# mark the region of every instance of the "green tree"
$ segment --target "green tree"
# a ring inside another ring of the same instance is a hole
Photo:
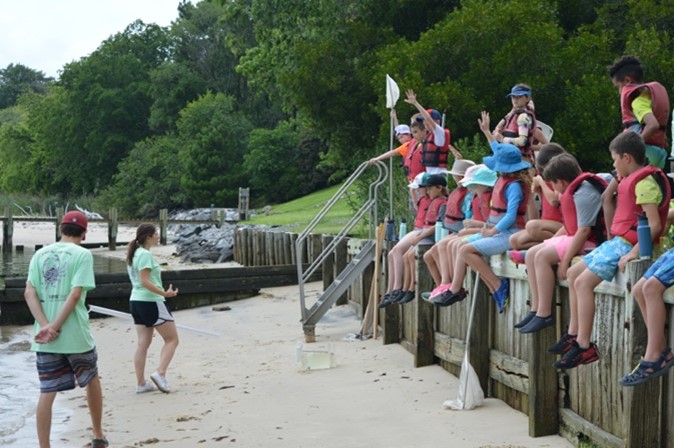
[[[186,68],[190,74],[196,76],[204,86],[198,93],[202,94],[208,91],[225,93],[235,99],[237,109],[242,110],[257,127],[272,128],[276,122],[284,117],[279,107],[264,96],[251,90],[245,77],[236,70],[241,56],[256,43],[250,14],[250,2],[246,0],[228,1],[229,2],[203,1],[195,5],[184,3],[179,6],[180,17],[173,25],[170,33],[173,43],[173,62]]]
[[[149,126],[154,133],[160,134],[175,130],[180,111],[191,101],[195,100],[200,95],[206,92],[206,81],[186,64],[175,62],[166,62],[151,72],[150,94],[154,100],[150,109]]]
[[[176,208],[183,205],[185,198],[180,188],[180,165],[178,157],[179,140],[173,135],[166,135],[155,138],[150,138],[136,144],[127,157],[120,162],[118,172],[114,177],[114,183],[103,191],[96,203],[105,208],[116,206],[122,214],[133,216],[156,216],[159,209],[164,208]]]
[[[32,134],[24,123],[7,123],[0,126],[0,158],[3,162],[0,165],[0,189],[6,192],[35,192],[35,178],[36,174],[33,168],[33,160],[30,149],[33,142]]]
[[[251,13],[257,45],[247,51],[237,69],[246,76],[250,85],[283,104],[284,110],[292,116],[300,117],[319,139],[326,141],[330,149],[321,163],[339,170],[338,174],[344,174],[354,168],[375,145],[376,131],[380,122],[370,106],[377,100],[377,90],[383,90],[383,81],[373,89],[369,82],[370,69],[376,50],[383,45],[397,41],[396,32],[413,37],[424,30],[418,27],[441,20],[442,14],[436,14],[446,5],[450,6],[457,2],[435,2],[431,8],[424,9],[430,2],[414,3],[409,1],[333,0],[302,1],[252,0]],[[405,23],[405,18],[424,18],[420,23],[409,21]]]
[[[152,100],[150,94],[150,72],[166,60],[168,53],[168,40],[164,29],[155,25],[146,25],[137,20],[127,27],[124,32],[116,34],[104,42],[97,50],[87,57],[66,65],[62,72],[59,84],[63,87],[65,94],[63,106],[66,110],[63,115],[41,117],[52,122],[45,127],[62,127],[64,131],[52,136],[46,136],[45,148],[53,146],[58,150],[47,152],[50,164],[62,160],[75,159],[79,162],[62,174],[75,192],[94,192],[109,185],[119,163],[137,143],[150,135],[148,120]]]
[[[280,122],[274,130],[254,129],[250,134],[247,152],[244,157],[244,167],[246,174],[246,184],[253,188],[253,198],[258,204],[284,202],[313,192],[331,185],[330,177],[333,171],[321,166],[321,160],[327,151],[324,142],[315,137],[315,133],[293,120]]]
[[[297,149],[299,142],[299,134],[289,122],[281,122],[274,130],[255,129],[251,132],[248,141],[248,150],[244,157],[244,167],[249,185],[253,190],[253,197],[261,197],[263,201],[275,203],[281,202],[297,197],[301,187],[301,173],[297,158]]]
[[[247,145],[247,137],[252,127],[244,115],[235,109],[233,99],[221,93],[208,93],[190,104],[184,109],[178,122],[178,134],[181,142],[179,150],[179,161],[181,168],[181,186],[187,198],[188,205],[207,206],[214,204],[221,206],[235,206],[238,198],[238,188],[244,185],[245,179],[242,166],[243,158]]]
[[[41,93],[45,92],[49,84],[53,79],[45,76],[43,72],[34,70],[21,64],[10,64],[4,69],[0,69],[0,109],[4,109],[16,104],[20,95],[27,92]]]

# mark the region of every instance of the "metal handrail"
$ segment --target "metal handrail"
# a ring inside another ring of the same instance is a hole
[[[372,230],[378,219],[377,208],[377,190],[385,182],[389,175],[388,168],[384,163],[378,161],[373,165],[367,162],[361,164],[344,183],[323,208],[312,220],[298,237],[295,242],[295,246],[298,281],[302,311],[302,320],[306,320],[308,310],[305,304],[305,295],[304,286],[307,281],[316,270],[344,239],[348,233],[366,213],[370,212],[369,234],[372,238]],[[311,232],[336,203],[344,196],[347,191],[369,166],[373,166],[378,169],[378,178],[370,184],[368,191],[368,199],[350,219],[332,240],[305,270],[303,270],[302,258],[303,246]]]

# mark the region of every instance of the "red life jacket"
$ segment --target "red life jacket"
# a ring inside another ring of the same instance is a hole
[[[519,179],[513,178],[511,177],[499,176],[494,186],[492,194],[492,202],[490,215],[497,216],[507,212],[507,204],[505,195],[506,187],[513,182],[523,182]],[[524,197],[517,209],[516,225],[520,228],[525,228],[525,217],[528,205],[529,191],[522,183],[522,188]]]
[[[650,82],[645,84],[629,84],[622,87],[620,94],[620,101],[623,127],[625,130],[634,125],[640,125],[633,113],[631,105],[634,100],[640,95],[642,88],[647,88],[650,92],[652,104],[652,111],[660,126],[660,127],[654,134],[650,136],[645,143],[663,148],[668,148],[668,141],[665,133],[669,118],[670,103],[666,88],[661,84],[657,82]]]
[[[423,144],[422,152],[422,164],[427,167],[439,167],[443,168],[447,166],[448,156],[450,141],[450,133],[448,129],[444,129],[445,141],[443,147],[438,147],[434,142],[434,132],[429,132]]]
[[[563,222],[567,235],[574,236],[578,230],[577,217],[577,212],[574,200],[574,195],[583,182],[587,181],[601,193],[605,190],[608,184],[604,179],[592,173],[581,173],[581,175],[574,179],[560,196],[560,207],[563,217]],[[599,214],[588,241],[598,244],[606,240],[606,229],[603,214],[600,207]]]
[[[621,236],[634,245],[638,242],[636,229],[637,223],[637,214],[643,211],[642,207],[636,204],[636,194],[635,190],[637,183],[652,174],[663,192],[663,199],[658,206],[658,210],[661,223],[661,230],[660,235],[655,236],[658,238],[664,233],[671,194],[669,183],[664,172],[660,169],[647,165],[634,172],[622,180],[618,185],[616,210],[611,228],[611,234],[615,236]]]
[[[522,153],[522,156],[527,158],[532,161],[535,160],[535,156],[531,147],[534,139],[533,135],[536,128],[536,118],[533,112],[527,109],[518,109],[505,116],[505,123],[501,132],[504,137],[515,138],[519,138],[519,129],[517,121],[518,116],[525,112],[531,119],[531,125],[528,136],[527,141],[524,146],[518,146],[518,147]]]
[[[446,203],[447,197],[443,195],[444,196],[439,196],[431,200],[425,214],[423,227],[426,228],[430,227],[435,226],[437,220],[440,215],[440,208]]]
[[[471,207],[473,215],[472,219],[477,221],[486,222],[487,219],[490,213],[492,190],[488,190],[478,195],[474,195],[471,201]]]
[[[457,186],[449,195],[447,199],[444,220],[445,223],[450,224],[463,221],[465,216],[462,210],[462,206],[465,198],[469,191],[465,186]]]
[[[425,168],[422,163],[422,150],[421,152],[422,145],[414,140],[409,142],[407,153],[404,160],[403,168],[409,182],[413,181],[418,174],[424,172]]]
[[[554,221],[559,222],[563,222],[562,212],[560,206],[555,206],[549,202],[544,194],[541,194],[541,208],[542,210],[541,219]],[[550,189],[554,189],[551,182],[546,182],[546,184]]]
[[[424,222],[427,210],[431,202],[431,198],[427,195],[424,195],[417,203],[417,211],[415,217],[414,226],[415,230],[424,227]]]

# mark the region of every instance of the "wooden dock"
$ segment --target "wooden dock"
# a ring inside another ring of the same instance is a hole
[[[116,209],[113,208],[108,211],[108,219],[90,219],[89,223],[106,223],[108,227],[108,241],[106,246],[111,250],[115,250],[117,245],[128,244],[117,242],[118,228],[119,224],[137,225],[147,222],[157,222],[160,234],[160,243],[166,246],[168,235],[168,226],[171,224],[209,224],[221,227],[226,221],[226,215],[225,210],[214,209],[210,220],[169,220],[167,208],[160,210],[157,219],[142,219],[120,218]],[[9,248],[13,247],[13,231],[15,222],[42,222],[53,223],[54,227],[54,241],[59,241],[61,237],[58,224],[61,220],[65,211],[61,208],[57,209],[56,216],[52,217],[48,216],[14,216],[12,213],[12,208],[8,207],[4,211],[4,216],[0,216],[0,221],[2,221],[2,248]],[[87,243],[83,243],[82,247],[92,247]],[[98,247],[102,247],[102,243],[96,243]]]

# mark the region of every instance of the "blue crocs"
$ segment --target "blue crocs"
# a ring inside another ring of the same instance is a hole
[[[497,305],[499,313],[503,313],[508,306],[509,302],[509,279],[505,278],[502,278],[499,288],[493,293],[493,298]]]

